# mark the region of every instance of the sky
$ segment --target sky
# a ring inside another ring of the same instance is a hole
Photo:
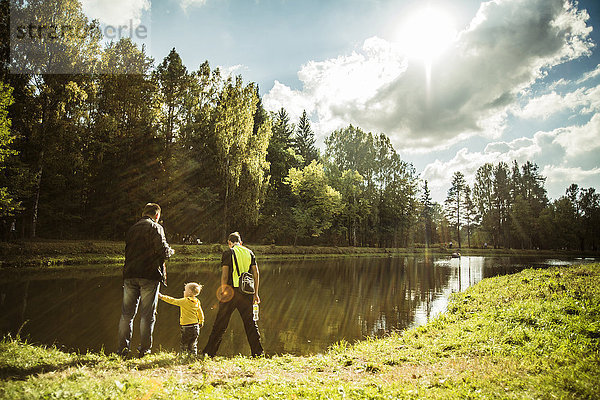
[[[600,189],[600,0],[501,0],[487,1],[465,0],[159,0],[81,0],[86,14],[105,24],[144,24],[150,32],[144,43],[157,64],[175,47],[190,72],[206,60],[226,74],[241,74],[245,82],[258,82],[264,107],[273,112],[284,106],[294,123],[306,109],[320,148],[331,131],[353,125],[373,134],[386,133],[403,160],[412,163],[420,177],[427,180],[434,200],[444,202],[454,172],[461,171],[472,185],[477,169],[486,162],[534,162],[546,180],[545,186],[551,199],[559,198],[570,184]]]

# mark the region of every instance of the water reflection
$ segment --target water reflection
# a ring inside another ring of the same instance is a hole
[[[328,260],[261,262],[261,300],[259,325],[265,350],[270,354],[280,353],[307,354],[324,351],[330,344],[343,340],[351,342],[370,336],[380,336],[393,331],[424,323],[445,310],[451,293],[461,291],[487,277],[515,272],[525,267],[564,264],[572,261],[477,257],[447,258],[440,259],[416,257],[364,258]],[[119,269],[94,271],[68,275],[64,272],[38,272],[8,277],[5,270],[0,281],[0,334],[15,333],[21,328],[21,337],[28,337],[31,341],[58,345],[67,349],[115,351],[117,324],[120,314],[122,289]],[[215,262],[170,266],[169,287],[161,290],[168,295],[180,297],[184,282],[199,281],[205,286],[200,296],[208,324],[200,332],[199,346],[204,347],[217,311],[216,291],[219,280],[219,266]],[[179,347],[179,309],[160,302],[154,338],[156,348],[175,350]],[[220,349],[219,355],[250,354],[241,319],[234,313]],[[137,346],[139,329],[135,325],[133,346]]]

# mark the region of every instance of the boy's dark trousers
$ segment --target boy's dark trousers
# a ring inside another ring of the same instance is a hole
[[[199,325],[197,322],[196,324],[184,325],[181,326],[181,352],[188,352],[197,355],[197,341],[199,334]]]
[[[243,322],[247,338],[250,345],[252,356],[259,356],[263,354],[263,349],[260,340],[260,336],[257,324],[253,319],[252,309],[253,303],[253,295],[243,294],[238,288],[234,288],[234,296],[229,302],[220,302],[217,314],[208,342],[204,348],[203,353],[208,355],[214,357],[221,343],[223,335],[228,325],[231,315],[236,308],[239,312]]]

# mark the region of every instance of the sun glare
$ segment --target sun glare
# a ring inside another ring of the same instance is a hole
[[[446,50],[454,40],[456,35],[456,31],[451,17],[446,13],[440,9],[430,7],[426,7],[405,19],[402,23],[398,34],[400,43],[404,51],[409,57],[423,60],[426,62],[430,62]]]

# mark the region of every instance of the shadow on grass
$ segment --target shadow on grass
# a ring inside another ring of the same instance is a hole
[[[95,360],[74,360],[72,361],[58,364],[52,363],[47,363],[37,364],[28,368],[24,368],[9,366],[4,366],[0,367],[0,380],[25,380],[31,376],[51,372],[59,372],[67,369],[73,367],[93,366],[99,363]]]
[[[30,377],[41,374],[53,372],[60,372],[72,368],[98,368],[99,371],[120,370],[147,370],[161,368],[166,368],[184,365],[188,365],[203,361],[203,357],[183,356],[171,353],[160,353],[142,358],[137,358],[123,359],[119,356],[115,354],[100,354],[75,355],[72,360],[49,362],[40,362],[30,366],[26,367],[10,365],[0,365],[0,380],[25,380]]]

